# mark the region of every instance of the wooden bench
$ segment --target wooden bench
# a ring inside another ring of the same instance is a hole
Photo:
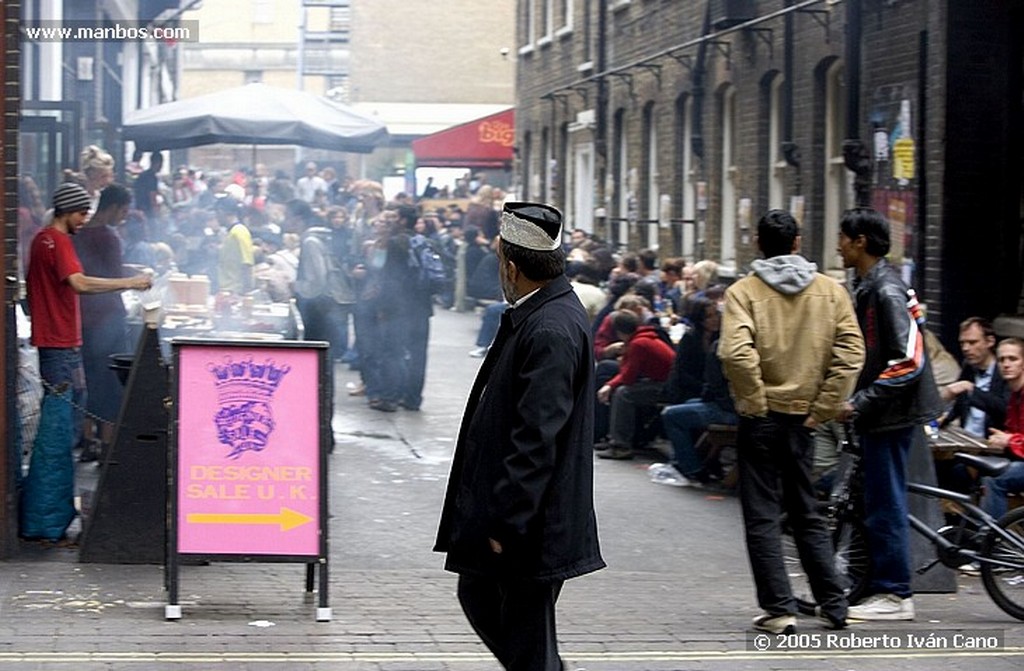
[[[738,474],[735,467],[735,451],[737,431],[737,425],[710,424],[695,444],[695,448],[698,455],[703,455],[703,462],[704,468],[712,471],[719,470],[724,470],[722,485],[729,488],[733,488],[737,485]],[[728,463],[723,465],[723,456]]]

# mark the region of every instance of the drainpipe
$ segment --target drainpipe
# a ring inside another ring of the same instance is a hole
[[[856,205],[860,207],[870,206],[871,172],[870,153],[860,137],[860,105],[862,38],[862,0],[847,0],[845,57],[847,100],[846,120],[847,138],[843,143],[844,166],[855,174],[854,185]]]
[[[795,53],[794,24],[795,18],[793,12],[788,12],[784,19],[784,59],[783,70],[784,84],[782,90],[783,99],[782,122],[782,141],[780,149],[786,164],[795,168],[794,181],[794,192],[798,194],[802,191],[800,164],[801,156],[800,149],[793,137],[794,115],[793,99],[794,95],[794,67]],[[791,7],[795,0],[786,0],[785,7]]]
[[[595,153],[597,158],[596,193],[596,205],[599,211],[604,213],[602,222],[595,221],[595,231],[599,223],[607,225],[609,213],[609,195],[607,187],[609,166],[608,155],[608,112],[609,98],[607,78],[604,73],[607,67],[607,28],[608,0],[598,0],[596,60],[595,66],[598,73],[596,104]],[[606,229],[603,234],[609,234]]]
[[[704,155],[703,120],[703,108],[705,96],[705,88],[707,57],[707,41],[702,41],[698,44],[696,58],[692,73],[693,116],[691,138],[693,154],[703,161]],[[712,0],[708,0],[702,29],[702,37],[708,36],[711,32],[711,6]]]
[[[925,287],[924,279],[928,261],[926,239],[928,191],[929,183],[926,162],[927,157],[926,150],[929,141],[928,130],[928,98],[929,34],[927,30],[919,32],[918,77],[918,116],[916,125],[918,134],[916,155],[917,159],[918,191],[916,212],[917,218],[917,230],[914,238],[917,243],[915,271],[916,275],[912,278],[914,286]],[[932,296],[925,295],[925,301],[929,300]]]
[[[705,150],[703,131],[703,111],[706,92],[705,87],[707,60],[707,42],[703,40],[698,44],[696,57],[692,73],[693,116],[691,126],[691,148],[694,155],[698,160],[698,166],[696,172],[698,182],[706,180],[707,173],[704,160]],[[695,251],[698,258],[704,258],[706,254],[706,239],[707,217],[706,209],[697,209],[696,233],[697,243]],[[705,14],[702,29],[702,37],[711,34],[711,26],[712,0],[708,0],[705,10]]]

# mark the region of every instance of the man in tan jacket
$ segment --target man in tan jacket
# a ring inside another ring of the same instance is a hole
[[[837,282],[816,271],[816,266],[799,255],[800,236],[797,223],[789,212],[771,209],[758,223],[757,243],[765,259],[752,262],[753,272],[727,289],[718,353],[740,417],[737,441],[739,484],[748,553],[755,581],[759,606],[766,612],[754,620],[754,628],[772,633],[795,634],[797,609],[783,561],[781,542],[781,522],[783,511],[788,516],[803,565],[826,626],[845,628],[848,603],[833,571],[831,541],[826,523],[818,511],[811,478],[814,427],[835,417],[842,402],[849,397],[865,357],[864,344],[849,294]]]

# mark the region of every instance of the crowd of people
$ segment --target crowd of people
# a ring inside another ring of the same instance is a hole
[[[263,165],[210,175],[188,166],[165,171],[161,152],[137,153],[126,168],[127,184],[115,183],[116,159],[100,147],[90,145],[81,153],[78,170],[68,170],[48,203],[30,175],[19,179],[19,271],[26,284],[25,310],[33,327],[32,343],[38,349],[44,398],[53,391],[65,399],[72,413],[70,447],[82,461],[97,461],[112,441],[123,389],[110,367],[111,357],[131,352],[128,304],[142,309],[156,300],[171,309],[195,301],[174,294],[174,277],[202,278],[211,291],[207,301],[217,314],[242,305],[295,301],[305,339],[327,341],[331,360],[346,363],[360,373],[361,383],[349,393],[364,397],[369,407],[383,412],[418,411],[423,401],[430,319],[435,305],[454,306],[456,258],[463,243],[463,224],[491,238],[498,232],[496,207],[505,196],[479,179],[461,179],[459,187],[471,196],[465,208],[454,202],[427,212],[407,193],[386,202],[381,184],[369,180],[337,179],[333,167],[307,163],[296,181],[281,171],[271,176]],[[55,321],[66,327],[59,348],[73,350],[73,359],[52,356],[53,336],[41,332]],[[140,292],[127,302],[118,293],[128,287]],[[72,282],[77,272],[89,281]],[[430,183],[424,191],[442,194]],[[65,383],[74,394],[64,397]],[[60,258],[48,258],[54,248]]]
[[[90,223],[80,245],[106,247],[107,254],[102,260],[79,250],[88,271],[114,277],[141,268],[153,269],[161,290],[172,273],[205,278],[220,305],[234,303],[249,295],[257,302],[295,300],[303,322],[305,339],[329,341],[331,358],[359,369],[363,382],[351,393],[364,396],[372,408],[388,412],[401,408],[417,411],[421,405],[430,317],[434,305],[454,306],[456,260],[466,227],[472,240],[492,240],[497,232],[497,207],[505,195],[476,175],[459,181],[456,195],[470,198],[425,212],[416,202],[429,195],[440,198],[448,191],[427,184],[420,199],[403,193],[386,202],[381,184],[368,180],[338,179],[333,168],[306,162],[302,176],[294,180],[281,170],[271,176],[263,165],[210,175],[188,166],[165,172],[162,153],[137,154],[127,168],[130,184],[114,184],[115,161],[105,150],[92,145],[81,154],[79,171],[66,171],[64,181],[81,185],[90,197]],[[29,267],[29,242],[49,221],[41,194],[30,176],[20,179],[19,223],[22,269]],[[124,342],[107,337],[93,357],[86,347],[93,380],[107,382],[106,356],[127,350]],[[89,310],[84,332],[119,333],[124,330],[124,314],[110,319],[109,311]],[[112,423],[119,399],[98,394],[89,414]],[[87,460],[95,456],[101,443],[110,439],[92,430],[85,443]],[[421,262],[436,263],[443,279],[426,287]],[[97,209],[101,194],[109,191],[120,208],[106,214]],[[466,251],[470,264],[478,259],[472,249]]]
[[[985,480],[983,507],[997,517],[1007,510],[1007,495],[1024,490],[1024,342],[1012,337],[998,343],[990,322],[974,316],[960,324],[960,344],[964,360],[960,378],[936,384],[922,313],[915,296],[888,262],[889,227],[880,214],[863,208],[848,211],[840,223],[839,252],[853,279],[849,290],[799,255],[799,229],[791,214],[774,209],[759,220],[757,243],[764,258],[753,262],[750,274],[727,287],[711,260],[662,259],[654,249],[623,253],[579,228],[564,236],[559,215],[549,251],[547,214],[503,212],[501,191],[479,183],[466,209],[450,204],[428,211],[406,193],[387,202],[378,182],[337,178],[332,168],[307,163],[299,180],[261,168],[207,176],[185,167],[164,175],[161,155],[155,152],[129,185],[114,184],[114,158],[98,147],[88,147],[77,171],[55,190],[49,212],[31,178],[20,180],[19,237],[36,348],[46,392],[73,390],[75,408],[91,419],[72,422],[83,459],[94,459],[108,443],[120,401],[107,364],[110,355],[128,350],[125,303],[115,293],[127,289],[147,290],[174,272],[206,277],[218,300],[295,301],[308,339],[327,341],[331,359],[360,371],[361,383],[348,391],[379,412],[416,411],[422,406],[431,316],[435,307],[456,308],[462,294],[481,308],[481,326],[471,356],[491,358],[514,309],[546,284],[518,275],[520,263],[546,273],[547,264],[530,254],[562,249],[565,282],[579,301],[590,330],[593,422],[585,427],[599,459],[628,459],[660,434],[671,443],[671,458],[648,469],[653,483],[683,487],[706,485],[724,477],[719,464],[698,451],[698,438],[712,425],[736,426],[737,470],[748,546],[762,609],[754,627],[779,634],[795,631],[795,605],[779,555],[782,515],[787,515],[827,626],[844,627],[847,619],[913,619],[906,512],[907,455],[917,428],[938,418],[986,441],[1016,460],[1006,474]],[[872,571],[870,595],[863,603],[846,605],[830,563],[828,532],[816,510],[816,492],[835,456],[836,426],[852,421],[864,447],[865,510]],[[966,489],[969,472],[939,470],[942,484]]]
[[[851,287],[824,274],[800,254],[800,228],[791,213],[773,209],[758,221],[757,245],[764,258],[753,261],[750,273],[728,286],[718,284],[713,263],[658,258],[654,250],[618,255],[580,230],[562,244],[572,288],[589,321],[592,351],[580,353],[579,315],[563,306],[570,327],[549,317],[533,326],[545,333],[545,345],[519,343],[528,333],[517,329],[553,296],[555,283],[512,282],[519,274],[519,258],[510,261],[508,240],[548,255],[545,236],[525,233],[524,212],[504,213],[496,258],[499,300],[485,305],[475,356],[485,357],[468,406],[455,457],[436,548],[448,553],[447,569],[460,573],[459,598],[470,623],[506,668],[516,668],[515,648],[526,649],[549,668],[558,668],[552,610],[563,579],[576,573],[546,574],[548,552],[558,553],[563,536],[551,536],[542,504],[557,474],[552,450],[564,450],[566,461],[579,457],[579,429],[591,430],[596,457],[628,460],[660,430],[672,441],[672,461],[649,466],[652,482],[685,487],[706,484],[721,476],[696,448],[695,439],[713,424],[735,425],[736,467],[747,549],[761,613],[751,626],[775,634],[796,634],[797,609],[782,551],[783,525],[789,526],[824,627],[843,630],[849,621],[915,619],[910,570],[907,482],[910,448],[923,427],[945,413],[1022,463],[1021,394],[1024,387],[1024,341],[1007,337],[991,355],[991,325],[974,317],[965,323],[963,380],[936,382],[928,346],[922,308],[886,257],[890,246],[888,222],[876,211],[858,207],[843,214],[838,251],[850,273]],[[834,559],[831,532],[820,510],[819,491],[836,456],[837,428],[852,423],[863,447],[865,535],[870,558],[867,596],[849,604]],[[998,515],[995,503],[1020,474],[1013,468],[996,481],[986,481],[984,507]],[[567,520],[552,516],[582,533],[576,548],[596,547],[596,531],[583,515]],[[581,396],[565,371],[579,372],[580,361],[593,377],[592,391]],[[550,390],[529,389],[536,365],[551,373]],[[497,620],[517,621],[528,611],[531,625],[511,632],[490,626]],[[567,486],[561,493],[575,490],[581,513],[590,509],[589,487]],[[546,398],[553,407],[521,425],[520,414],[534,412],[536,397]],[[591,406],[593,422],[569,421],[572,413]],[[1006,381],[1004,392],[990,382],[997,364]],[[538,213],[534,223],[545,228],[554,221]],[[522,357],[522,370],[507,370],[516,356]],[[589,464],[582,463],[575,473],[589,476]],[[940,399],[959,402],[944,411]],[[486,259],[488,240],[477,243]],[[558,347],[546,341],[557,332]]]
[[[610,269],[599,267],[605,249],[580,230],[567,245],[574,288],[589,287],[586,277],[595,277],[606,298],[592,302],[586,290],[578,292],[582,303],[591,308],[595,366],[595,453],[599,458],[628,459],[659,434],[671,443],[670,461],[649,466],[652,482],[680,487],[708,485],[724,476],[713,451],[698,451],[699,438],[713,426],[735,426],[736,470],[759,602],[766,612],[753,625],[776,634],[795,630],[795,607],[779,554],[782,519],[791,525],[826,626],[843,627],[847,620],[907,620],[915,617],[910,580],[906,482],[911,444],[929,423],[954,424],[1014,460],[1006,473],[975,484],[966,469],[937,461],[938,483],[966,493],[982,489],[981,506],[997,519],[1007,511],[1008,496],[1024,491],[1024,341],[1009,336],[998,343],[990,321],[974,316],[960,324],[963,370],[947,380],[951,357],[927,330],[916,296],[886,259],[890,245],[888,223],[875,211],[860,207],[843,215],[839,252],[851,274],[850,286],[822,274],[799,254],[799,228],[788,212],[770,211],[758,225],[758,245],[765,258],[753,261],[751,273],[728,287],[718,282],[713,261],[688,264],[673,258],[660,263],[652,250],[618,256]],[[847,605],[833,573],[829,534],[818,511],[817,499],[828,494],[845,423],[852,423],[864,450],[866,527],[871,555],[872,576],[867,599]]]

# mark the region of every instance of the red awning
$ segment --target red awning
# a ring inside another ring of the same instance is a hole
[[[505,168],[511,166],[515,136],[514,109],[508,110],[456,126],[413,141],[412,146],[418,167]]]

